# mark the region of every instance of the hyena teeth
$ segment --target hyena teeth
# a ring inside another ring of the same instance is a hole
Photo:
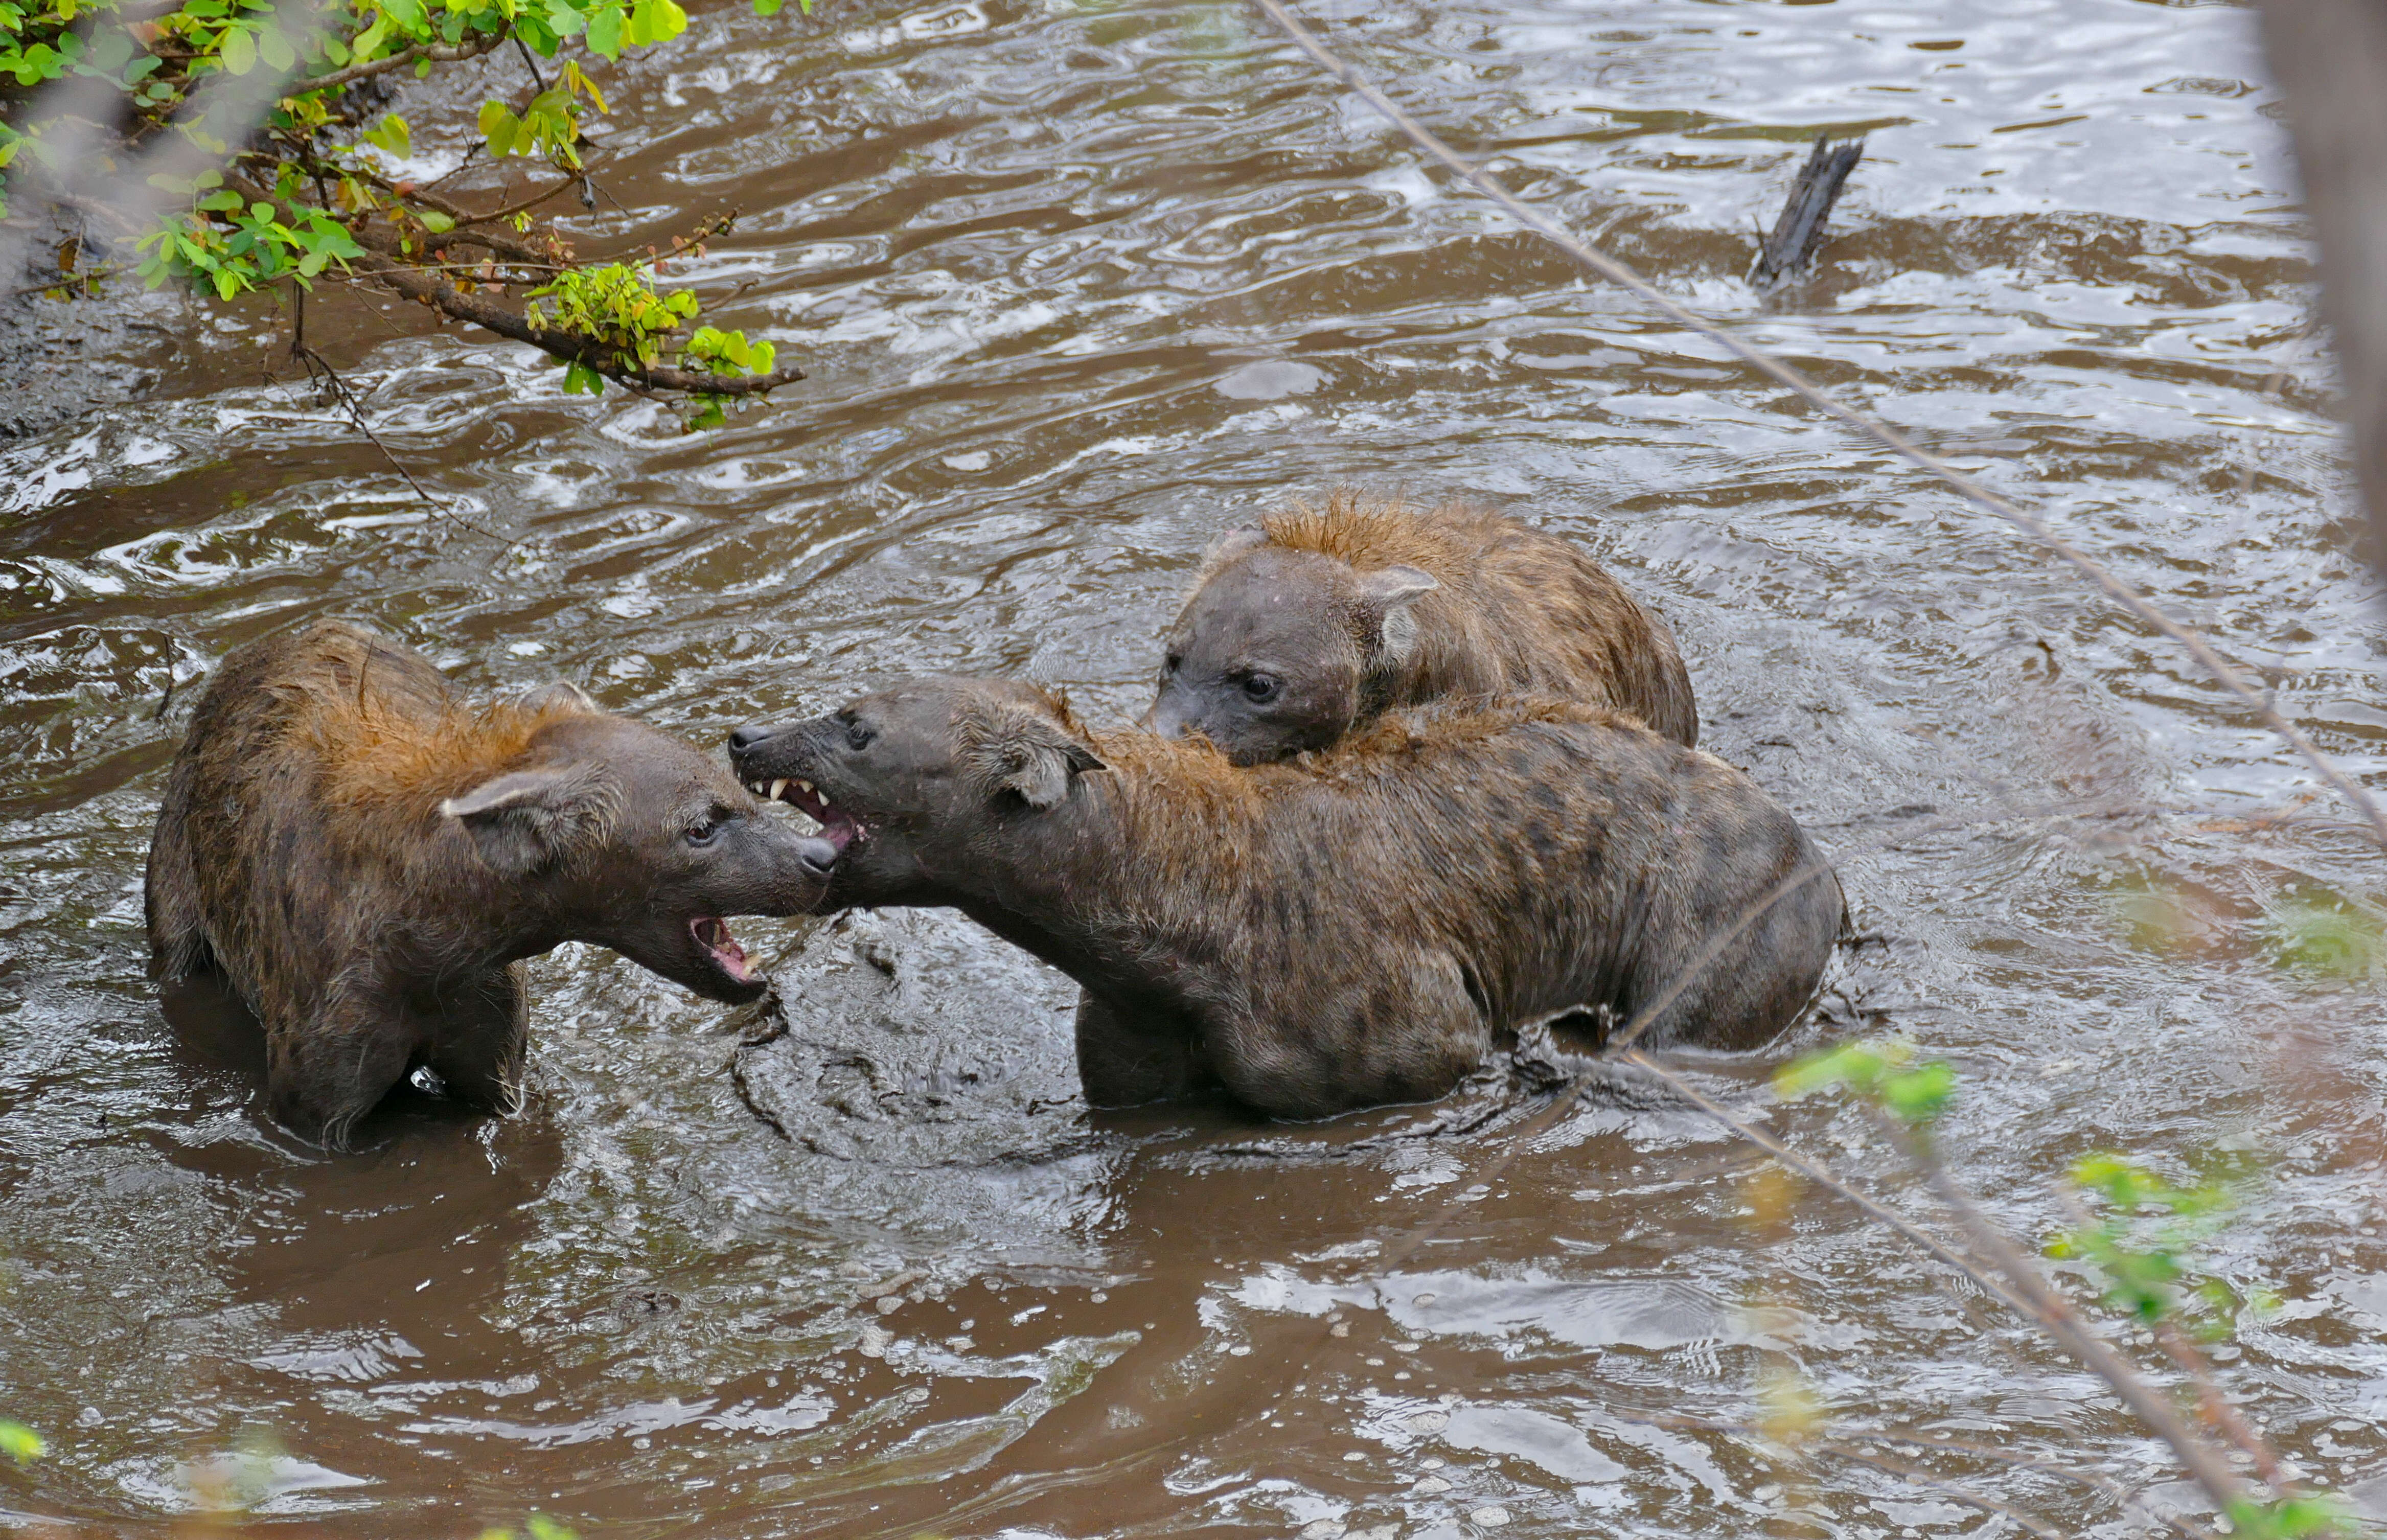
[[[808,794],[815,794],[815,789],[813,784],[807,780],[799,780],[797,783],[802,790]]]
[[[785,778],[779,778],[772,781],[769,788],[768,798],[771,802],[780,802],[782,793],[788,783]]]

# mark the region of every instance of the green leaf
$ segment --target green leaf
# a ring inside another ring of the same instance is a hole
[[[583,363],[573,361],[568,363],[563,389],[568,394],[586,394],[593,397],[602,395],[603,377]]]
[[[686,27],[686,13],[672,0],[634,0],[630,14],[627,36],[631,44],[642,45],[666,41],[680,34]]]
[[[452,217],[434,209],[423,209],[419,212],[419,219],[425,228],[435,234],[444,234],[453,230],[456,222]]]
[[[606,6],[593,13],[587,22],[585,41],[590,50],[610,60],[618,61],[623,46],[625,18],[622,7],[618,4]]]
[[[258,57],[256,43],[252,34],[245,28],[232,27],[221,34],[220,57],[226,70],[235,76],[244,76],[254,69]]]
[[[411,151],[410,125],[402,116],[393,113],[385,116],[376,129],[367,131],[360,135],[363,141],[400,159],[410,158]]]
[[[44,1457],[47,1452],[46,1442],[28,1425],[0,1418],[0,1454],[5,1454],[21,1467]]]
[[[502,101],[490,100],[484,103],[477,115],[477,123],[493,156],[502,157],[512,153],[522,140],[526,137],[521,121]]]
[[[259,56],[269,68],[277,71],[288,71],[296,66],[297,57],[292,44],[278,25],[269,23],[259,33],[257,41]]]
[[[115,75],[125,70],[133,55],[133,42],[129,34],[120,31],[109,31],[100,34],[94,44],[85,61],[86,68]],[[145,62],[153,69],[162,61],[152,56],[144,56]],[[137,81],[147,70],[125,78]]]
[[[336,259],[348,260],[364,255],[363,249],[346,228],[325,215],[319,212],[312,215],[307,239],[312,250]]]
[[[567,1525],[540,1514],[533,1513],[527,1521],[527,1528],[532,1540],[578,1540],[575,1532]]]
[[[1880,1083],[1881,1099],[1891,1113],[1911,1125],[1934,1120],[1953,1098],[1956,1081],[1952,1067],[1943,1061],[1932,1061],[1913,1071],[1889,1076]]]
[[[2286,1498],[2266,1505],[2242,1499],[2229,1505],[2230,1529],[2237,1540],[2301,1540],[2329,1534],[2349,1535],[2358,1533],[2359,1517],[2339,1494],[2323,1494]]]
[[[753,13],[759,17],[768,17],[777,14],[783,7],[784,0],[752,0]]]
[[[1776,1072],[1773,1083],[1776,1096],[1785,1101],[1797,1100],[1814,1092],[1847,1086],[1861,1093],[1871,1094],[1888,1070],[1903,1064],[1913,1055],[1911,1044],[1859,1042],[1846,1044],[1802,1058]]]

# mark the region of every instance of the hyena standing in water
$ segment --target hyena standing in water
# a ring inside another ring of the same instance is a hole
[[[1612,712],[1566,701],[1519,700],[1394,712],[1342,748],[1252,769],[1235,768],[1210,743],[1085,730],[1054,697],[1014,682],[936,678],[867,696],[826,717],[733,734],[732,762],[739,777],[817,818],[840,853],[818,906],[953,906],[1079,980],[1078,1064],[1089,1101],[1130,1105],[1217,1085],[1262,1112],[1295,1117],[1443,1094],[1526,1022],[1578,1009],[1590,1028],[1648,1012],[1646,1041],[1730,1049],[1758,1047],[1795,1018],[1813,995],[1840,924],[1840,888],[1795,821],[1741,773]]]
[[[1579,545],[1496,512],[1455,503],[1419,512],[1396,501],[1336,491],[1321,510],[1300,506],[1269,516],[1263,528],[1231,530],[1215,541],[1168,637],[1160,689],[1146,724],[1168,737],[1200,732],[1240,765],[1326,748],[1384,711],[1444,699],[1552,696],[1627,714],[1686,747],[1697,743],[1699,719],[1689,679],[1666,622],[1638,602]]]
[[[320,622],[236,649],[207,688],[168,779],[145,878],[152,977],[170,981],[219,972],[263,1024],[272,1115],[300,1136],[336,1148],[387,1091],[417,1066],[429,1067],[457,1097],[507,1114],[519,1108],[527,1023],[521,962],[571,940],[604,945],[710,999],[743,1003],[763,993],[723,916],[802,911],[820,890],[836,851],[770,816],[712,758],[558,684],[520,703],[470,707],[421,657],[348,625]]]

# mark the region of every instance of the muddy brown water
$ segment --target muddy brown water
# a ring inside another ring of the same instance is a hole
[[[1889,1452],[2070,1534],[2119,1537],[2195,1500],[2163,1455],[2080,1370],[1828,1198],[1764,1183],[1748,1153],[1685,1109],[1623,1087],[1534,1132],[1541,1093],[1491,1079],[1449,1105],[1280,1129],[1195,1107],[1094,1117],[1075,1101],[1061,982],[948,917],[739,927],[787,967],[787,1016],[733,1015],[580,948],[538,963],[531,1106],[500,1123],[401,1098],[346,1159],[295,1149],[260,1120],[253,1045],[203,996],[161,1004],[141,974],[140,862],[191,682],[236,642],[325,612],[383,626],[482,689],[564,676],[697,740],[921,669],[1017,673],[1063,683],[1098,717],[1140,705],[1172,600],[1214,529],[1334,479],[1488,499],[1588,541],[1679,629],[1716,751],[1748,767],[1840,853],[1862,929],[1823,1019],[1753,1060],[1688,1060],[1701,1084],[1904,1202],[1925,1206],[1853,1112],[1770,1104],[1764,1076],[1797,1051],[1858,1030],[1908,1033],[1963,1069],[1948,1155],[2016,1228],[2045,1234],[2052,1179],[2085,1152],[2120,1145],[2176,1170],[2216,1147],[2258,1151],[2267,1182],[2208,1255],[2250,1311],[2220,1372],[2304,1471],[2387,1514],[2387,1271],[2379,865],[2330,800],[2179,656],[1975,513],[1563,263],[1444,182],[1235,6],[942,1],[827,7],[815,23],[703,8],[682,41],[617,70],[603,158],[591,247],[651,240],[724,206],[746,218],[694,268],[729,322],[776,335],[814,378],[706,437],[616,392],[588,403],[520,349],[327,298],[309,332],[359,382],[378,435],[455,517],[429,518],[376,450],[287,382],[265,309],[178,311],[151,398],[0,448],[0,1411],[44,1432],[51,1458],[0,1476],[0,1527],[158,1534],[236,1498],[259,1533],[461,1535],[543,1510],[595,1535],[1897,1535],[2016,1533],[1942,1489],[1730,1432],[1808,1396],[1838,1436],[1885,1429],[1918,1441]],[[2292,715],[2376,785],[2387,720],[2374,582],[2351,562],[2303,222],[2246,11],[2133,4],[1470,4],[1318,10],[1336,44],[1565,221],[2029,503],[2274,681]],[[1824,127],[1872,135],[1817,284],[1766,310],[1737,278],[1808,135]],[[479,85],[405,99],[428,172],[457,153],[432,125]],[[2079,1486],[2013,1456],[2108,1478]]]

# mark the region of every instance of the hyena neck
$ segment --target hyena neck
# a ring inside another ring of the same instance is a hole
[[[435,814],[417,828],[403,880],[410,897],[406,942],[398,951],[411,971],[444,981],[461,981],[500,972],[512,963],[542,954],[575,938],[577,928],[569,915],[559,914],[541,877],[512,876],[490,867],[475,845],[472,835],[453,820]]]
[[[1199,950],[1206,919],[1231,912],[1232,906],[1202,901],[1216,884],[1205,879],[1200,858],[1186,862],[1183,818],[1152,818],[1153,804],[1169,800],[1130,767],[1115,764],[1110,771],[1080,777],[1065,805],[1022,820],[992,858],[985,845],[967,852],[968,875],[954,882],[958,907],[991,930],[1090,987],[1110,992],[1175,994],[1192,982],[1182,958]],[[1230,837],[1225,829],[1191,830],[1209,842]]]

